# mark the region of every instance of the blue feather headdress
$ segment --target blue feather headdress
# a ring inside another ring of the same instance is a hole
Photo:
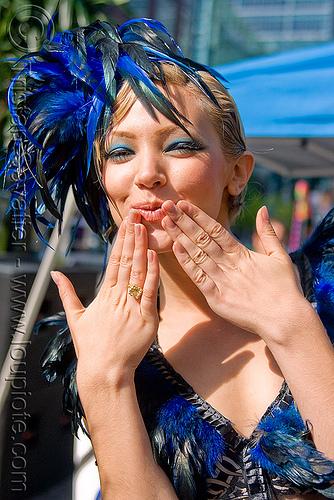
[[[105,22],[97,21],[88,26],[58,33],[52,40],[48,37],[39,52],[28,54],[17,61],[16,65],[23,64],[23,68],[11,83],[8,94],[8,101],[14,124],[13,139],[10,143],[5,166],[2,171],[12,192],[10,206],[15,212],[15,219],[22,228],[25,207],[29,207],[33,226],[37,234],[43,239],[38,223],[50,226],[50,214],[60,221],[60,229],[67,192],[72,187],[77,206],[92,230],[105,240],[114,226],[96,163],[94,152],[94,141],[104,136],[110,127],[114,100],[123,82],[127,81],[148,112],[156,119],[156,109],[184,130],[186,121],[169,100],[162,63],[177,65],[187,77],[191,80],[217,105],[217,101],[201,77],[199,71],[209,72],[216,77],[221,77],[205,67],[183,57],[181,50],[160,22],[147,19],[134,19],[117,28]]]

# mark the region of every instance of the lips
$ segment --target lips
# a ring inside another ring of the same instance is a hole
[[[161,207],[162,203],[163,202],[155,202],[157,203],[145,204],[138,204],[131,207],[135,209],[139,212],[143,219],[149,222],[156,222],[160,221],[164,218],[165,214]]]
[[[151,222],[161,221],[164,218],[165,214],[163,211],[161,207],[153,210],[149,209],[136,208],[138,209],[137,210],[146,221]]]

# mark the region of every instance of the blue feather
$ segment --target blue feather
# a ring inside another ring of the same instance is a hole
[[[12,194],[12,207],[16,200],[21,200],[31,207],[33,224],[40,238],[42,234],[37,224],[46,224],[48,217],[47,212],[60,220],[60,228],[67,193],[72,186],[77,205],[91,228],[104,240],[105,234],[113,223],[104,190],[100,187],[96,170],[90,168],[96,132],[103,135],[109,128],[114,98],[123,81],[127,80],[148,111],[154,118],[156,109],[186,131],[186,120],[153,82],[159,80],[165,85],[161,63],[168,62],[175,64],[216,103],[214,97],[204,83],[198,71],[210,71],[183,58],[181,50],[162,24],[156,21],[147,19],[134,19],[117,29],[105,22],[97,21],[89,26],[57,33],[51,40],[51,22],[41,51],[22,56],[15,65],[23,64],[23,68],[13,80],[8,90],[8,102],[15,126],[16,140],[11,142],[2,174],[6,176],[11,184]],[[45,216],[41,217],[31,200],[42,197]],[[19,100],[14,99],[14,93],[20,81],[24,81],[25,90]],[[101,216],[100,198],[105,202],[107,216]],[[16,171],[16,180],[10,175]],[[23,216],[21,212],[20,217],[22,224]]]
[[[170,40],[174,46],[177,50],[180,56],[183,57],[183,54],[181,49],[172,36],[168,32],[163,24],[156,20],[145,18],[136,18],[126,22],[118,28],[118,31],[122,37],[123,41],[132,41],[131,36],[131,31],[126,31],[125,28],[129,26],[132,26],[138,23],[144,23],[149,27],[156,32],[160,31],[167,35]]]
[[[124,77],[128,74],[132,75],[140,80],[155,94],[160,95],[160,91],[157,87],[142,69],[124,52],[121,52],[120,56],[117,63],[117,69]]]
[[[314,289],[317,306],[317,310],[320,317],[326,327],[328,334],[333,344],[334,342],[334,253],[333,258],[325,260],[321,262],[315,272],[315,280]]]
[[[100,100],[96,93],[92,98],[92,103],[89,114],[87,124],[87,174],[89,173],[94,141],[98,122],[101,116],[101,113],[104,106],[104,101]]]
[[[166,436],[166,445],[174,449],[177,448],[183,449],[185,453],[191,452],[191,449],[195,447],[197,443],[205,443],[204,450],[200,451],[206,456],[204,476],[213,475],[218,456],[224,452],[225,448],[225,444],[221,435],[211,426],[200,417],[196,408],[180,396],[177,396],[170,400],[162,407],[157,416],[156,421],[158,426],[161,426]],[[197,457],[193,456],[194,461]]]
[[[223,437],[211,426],[202,419],[196,408],[180,396],[176,395],[165,403],[160,409],[156,417],[154,429],[151,434],[152,447],[157,463],[164,467],[168,466],[175,489],[180,498],[202,499],[206,489],[205,484],[206,478],[214,475],[214,468],[220,455],[224,453],[225,445]]]
[[[84,131],[84,125],[87,118],[90,103],[85,100],[82,92],[78,91],[72,92],[60,90],[51,94],[47,93],[39,98],[39,103],[37,108],[32,116],[32,120],[30,125],[33,129],[37,137],[46,130],[52,130],[53,133],[56,133],[60,143],[66,142],[70,140],[76,141],[82,138]]]
[[[51,249],[54,250],[49,244],[44,237],[39,228],[36,219],[37,219],[35,207],[35,198],[32,198],[30,205],[30,214],[32,227],[34,228],[36,234],[40,239],[43,243]],[[23,223],[23,218],[21,223],[22,225]]]
[[[254,461],[273,474],[286,478],[293,483],[302,486],[309,486],[320,491],[326,489],[327,493],[334,492],[332,485],[334,481],[334,462],[325,458],[321,452],[317,451],[312,442],[308,439],[310,433],[293,403],[287,409],[277,408],[260,422],[252,437],[250,444],[251,455]]]
[[[332,342],[334,343],[334,295],[333,291],[334,285],[334,209],[332,209],[314,231],[310,238],[305,242],[301,249],[291,255],[292,259],[298,266],[305,294],[309,301],[313,302],[325,327]]]
[[[55,17],[58,13],[60,0],[59,0],[55,11],[50,20],[48,24],[47,31],[47,35],[46,35],[48,40],[52,39],[51,38],[51,35],[52,29],[54,25],[54,19]]]
[[[8,106],[14,122],[17,127],[27,138],[33,144],[38,148],[43,149],[41,145],[37,142],[33,136],[29,131],[24,124],[22,124],[16,111],[15,105],[14,92],[14,87],[21,76],[20,72],[12,81],[8,89]]]

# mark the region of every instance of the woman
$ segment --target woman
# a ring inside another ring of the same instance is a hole
[[[40,194],[48,210],[61,220],[62,200],[72,184],[77,204],[95,232],[106,237],[112,232],[113,221],[119,228],[100,291],[87,309],[82,305],[68,279],[59,272],[51,273],[62,299],[77,358],[68,366],[71,338],[64,328],[46,351],[43,364],[50,381],[60,374],[65,380],[65,402],[74,413],[74,425],[84,414],[86,427],[92,441],[98,465],[103,499],[239,499],[299,498],[305,493],[311,498],[334,498],[334,434],[333,429],[334,383],[334,351],[321,320],[302,293],[301,284],[311,300],[319,299],[318,311],[331,320],[330,299],[321,287],[313,289],[313,280],[329,283],[332,270],[331,214],[307,246],[293,257],[302,273],[301,278],[276,237],[265,206],[257,214],[257,231],[266,254],[251,253],[229,233],[230,223],[239,211],[243,193],[253,168],[253,157],[246,149],[240,119],[233,100],[213,74],[185,58],[160,24],[150,20],[134,20],[116,29],[103,22],[62,34],[45,43],[40,53],[30,58],[20,77],[26,77],[25,107],[10,105],[20,136],[11,146],[6,168],[20,169],[13,197],[29,201],[34,225],[46,221],[36,200]]]

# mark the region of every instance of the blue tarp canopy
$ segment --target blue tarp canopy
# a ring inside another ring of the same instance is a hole
[[[263,153],[255,155],[258,162],[283,175],[297,177],[334,176],[334,43],[327,43],[315,47],[305,48],[269,56],[260,57],[216,67],[214,68],[229,81],[226,85],[237,104],[243,121],[250,148]]]

